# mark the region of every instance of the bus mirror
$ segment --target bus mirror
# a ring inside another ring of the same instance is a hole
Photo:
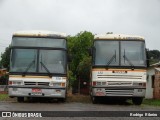
[[[146,55],[147,61],[146,59],[147,67],[149,67],[149,51],[150,50],[146,49]]]
[[[68,55],[68,62],[72,62],[72,56],[70,55]]]
[[[147,66],[147,67],[151,66],[149,64],[149,59],[146,60]]]
[[[92,56],[92,47],[90,48],[88,48],[88,52],[89,56]]]

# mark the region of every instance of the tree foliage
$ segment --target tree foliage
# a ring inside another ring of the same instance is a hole
[[[71,74],[75,77],[77,77],[77,75],[81,76],[85,76],[87,74],[88,77],[89,70],[91,66],[90,64],[91,60],[91,59],[88,52],[88,48],[90,48],[91,47],[93,43],[93,39],[94,37],[92,33],[91,32],[83,31],[85,32],[81,32],[74,36],[68,37],[67,41],[68,41],[69,54],[73,55],[72,56],[72,61],[69,66],[71,67],[69,67],[73,74]],[[85,71],[87,72],[84,72]]]
[[[156,50],[149,50],[148,52],[148,56],[150,60],[150,64],[153,64],[160,61],[160,51]]]
[[[6,47],[5,51],[2,55],[1,53],[1,58],[0,65],[3,66],[3,67],[8,69],[9,71],[9,67],[10,57],[10,46],[8,47]]]
[[[79,64],[77,68],[77,74],[81,79],[88,80],[90,79],[90,75],[91,65],[91,57],[85,57],[87,58],[83,58],[83,59]]]

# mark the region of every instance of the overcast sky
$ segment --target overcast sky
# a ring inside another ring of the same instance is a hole
[[[16,31],[25,30],[48,30],[67,33],[69,35],[74,35],[81,31],[87,30],[95,34],[104,33],[108,32],[130,34],[144,36],[146,40],[146,44],[147,48],[152,49],[156,49],[160,50],[160,0],[0,0],[0,53],[4,51],[5,47],[9,45],[11,41],[12,33]]]

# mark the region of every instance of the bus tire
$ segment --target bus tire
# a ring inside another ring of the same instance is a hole
[[[59,98],[59,101],[62,102],[66,102],[66,98]]]
[[[91,96],[91,99],[93,104],[97,104],[98,102],[98,98],[94,96]]]
[[[17,97],[17,101],[20,102],[24,102],[24,97]]]
[[[133,104],[137,105],[141,105],[143,101],[143,98],[141,97],[134,97],[136,98],[132,98],[132,100]]]

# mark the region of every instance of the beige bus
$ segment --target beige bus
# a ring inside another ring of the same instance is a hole
[[[11,46],[11,50],[9,78],[9,96],[12,97],[17,97],[18,102],[22,102],[24,101],[24,97],[41,97],[56,98],[62,101],[66,100],[67,86],[67,53],[66,34],[49,31],[21,31],[13,34]]]
[[[93,103],[97,103],[100,97],[102,99],[106,97],[118,97],[125,100],[128,99],[132,99],[133,103],[137,105],[141,104],[144,97],[145,97],[146,83],[146,69],[148,65],[148,62],[146,58],[146,54],[145,41],[143,37],[130,35],[108,33],[108,34],[97,35],[95,36],[92,50],[92,58],[91,81],[90,94]]]

